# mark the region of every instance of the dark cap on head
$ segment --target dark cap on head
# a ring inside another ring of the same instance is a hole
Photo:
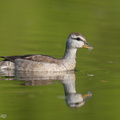
[[[69,35],[72,35],[81,36],[81,34],[80,33],[76,33],[74,32]]]

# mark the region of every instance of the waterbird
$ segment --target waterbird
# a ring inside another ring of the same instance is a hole
[[[4,60],[2,61],[0,61],[0,70],[8,69],[12,69],[24,71],[65,71],[74,70],[76,65],[76,53],[78,48],[86,48],[90,50],[91,50],[94,48],[88,44],[86,40],[80,33],[76,33],[74,32],[69,35],[66,41],[66,47],[65,52],[62,58],[56,58],[49,56],[45,55],[33,54],[26,55],[8,56],[0,56],[0,58],[4,58]]]

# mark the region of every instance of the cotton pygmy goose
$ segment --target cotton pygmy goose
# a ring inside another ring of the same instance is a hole
[[[93,49],[93,47],[89,45],[84,37],[79,33],[71,33],[68,37],[66,41],[66,47],[65,52],[62,58],[60,58],[60,59],[45,55],[27,55],[9,56],[2,56],[0,57],[5,59],[4,60],[0,62],[0,68],[1,70],[6,69],[11,69],[27,71],[63,71],[74,70],[74,69],[76,65],[76,53],[78,48],[82,48]]]

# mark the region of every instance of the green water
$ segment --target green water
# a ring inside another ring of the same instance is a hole
[[[120,21],[120,1],[118,0],[110,1],[112,0],[100,0],[102,1],[94,0],[0,0],[0,55],[12,55],[35,54],[42,54],[49,55],[60,58],[63,55],[65,46],[65,41],[69,33],[74,32],[79,32],[83,34],[87,40],[94,48],[91,52],[86,49],[79,49],[77,53],[77,64],[75,73],[71,73],[75,76],[75,88],[78,94],[85,94],[90,91],[92,95],[85,103],[85,104],[78,108],[71,108],[66,104],[65,99],[64,85],[61,81],[56,79],[50,80],[41,81],[36,85],[34,80],[28,81],[30,78],[19,77],[19,79],[13,77],[11,73],[5,75],[1,73],[0,82],[0,119],[17,120],[23,120],[27,119],[32,120],[76,120],[80,119],[85,120],[120,120],[120,113],[119,115],[120,108],[120,55],[119,57],[120,49]],[[24,79],[27,81],[25,83]]]

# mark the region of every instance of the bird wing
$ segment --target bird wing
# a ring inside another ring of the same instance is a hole
[[[22,59],[34,61],[39,62],[53,63],[58,63],[59,59],[57,59],[53,57],[45,55],[35,55],[31,54],[33,55],[23,55],[9,56],[0,56],[2,58],[4,58],[4,61],[12,61],[13,62],[17,59]]]

